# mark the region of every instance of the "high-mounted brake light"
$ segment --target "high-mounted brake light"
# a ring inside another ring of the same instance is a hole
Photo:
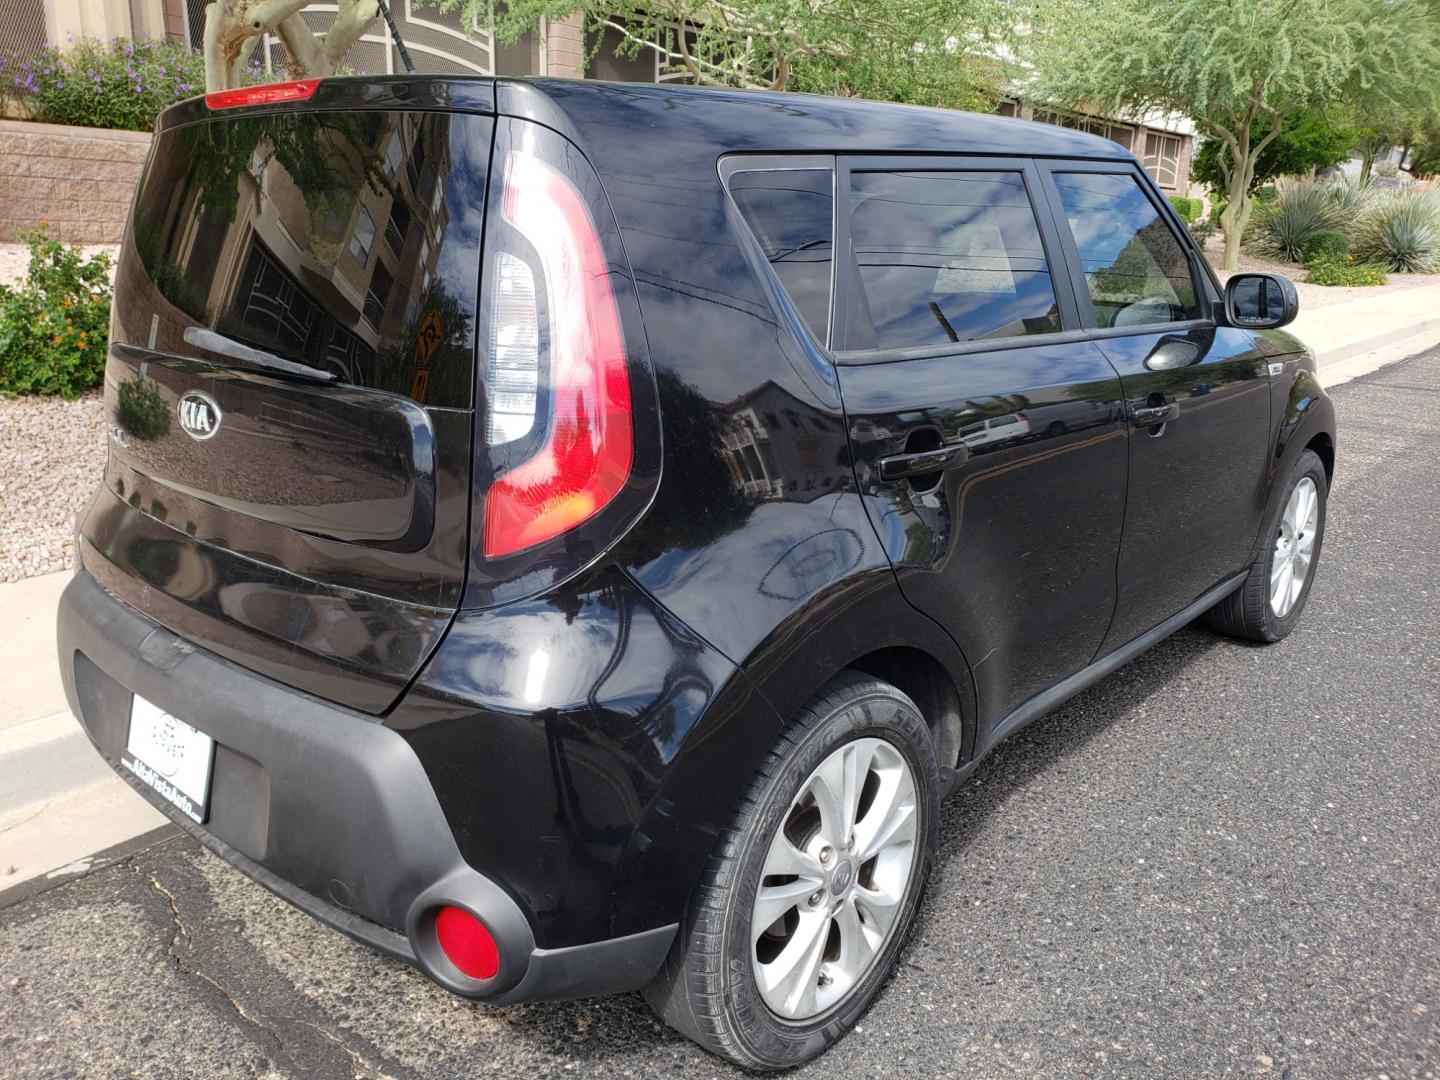
[[[307,100],[313,96],[322,79],[318,78],[244,87],[208,93],[204,96],[208,109],[215,110],[245,106],[280,103]]]
[[[533,246],[537,267],[512,252],[500,252],[493,262],[490,343],[486,364],[487,397],[486,444],[494,447],[526,436],[536,424],[541,399],[548,390],[549,412],[545,443],[532,457],[505,472],[494,482],[486,498],[483,550],[488,559],[509,555],[551,540],[593,516],[621,491],[631,471],[633,451],[632,410],[628,369],[618,311],[609,282],[609,270],[596,229],[579,192],[566,177],[531,153],[516,150],[507,157],[502,217]],[[548,349],[542,341],[535,276],[537,268],[545,285]],[[548,374],[541,366],[548,356]]]

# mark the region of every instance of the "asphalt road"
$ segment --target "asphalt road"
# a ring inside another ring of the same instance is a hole
[[[1301,629],[1280,646],[1248,647],[1191,627],[1013,739],[945,806],[941,853],[921,920],[898,973],[856,1032],[799,1076],[1229,1077],[1436,1077],[1440,1070],[1440,769],[1440,570],[1436,569],[1440,495],[1440,349],[1339,388],[1340,463],[1318,577]],[[177,836],[0,910],[0,1075],[178,1076],[739,1075],[654,1022],[638,995],[584,1003],[487,1008],[468,1004],[296,913],[184,839]]]

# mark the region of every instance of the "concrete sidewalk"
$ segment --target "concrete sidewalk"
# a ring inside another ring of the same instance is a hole
[[[70,715],[59,681],[54,628],[57,601],[70,575],[64,572],[0,585],[0,891],[40,875],[63,874],[90,856],[165,824],[165,819],[105,766]],[[1322,383],[1330,387],[1440,344],[1440,289],[1440,285],[1404,290],[1303,312],[1290,329],[1316,352]]]
[[[60,594],[71,575],[67,571],[0,585],[0,891],[52,872],[58,876],[87,867],[89,856],[166,824],[166,820],[105,765],[69,712],[58,675],[55,618]]]
[[[1348,302],[1302,311],[1288,330],[1315,351],[1323,385],[1328,387],[1423,351],[1440,341],[1440,285],[1430,285],[1366,297]]]

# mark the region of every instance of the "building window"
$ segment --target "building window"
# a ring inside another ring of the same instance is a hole
[[[1144,162],[1145,168],[1160,187],[1171,190],[1177,189],[1178,183],[1182,140],[1179,136],[1166,134],[1154,131],[1146,131]]]
[[[362,266],[368,264],[369,256],[376,232],[375,222],[369,211],[362,207],[357,218],[356,224],[349,243],[349,251]]]
[[[405,237],[411,223],[411,213],[409,208],[402,197],[397,196],[392,205],[386,228],[386,239],[392,251],[397,255],[402,255],[405,242]]]
[[[378,328],[384,313],[386,304],[393,284],[392,276],[382,261],[378,261],[372,275],[364,306],[364,317],[374,326]]]

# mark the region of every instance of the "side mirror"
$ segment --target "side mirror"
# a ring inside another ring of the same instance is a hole
[[[1271,329],[1285,326],[1295,319],[1299,311],[1298,293],[1293,283],[1284,276],[1266,273],[1243,273],[1233,275],[1226,284],[1224,303],[1227,324],[1248,329]]]

